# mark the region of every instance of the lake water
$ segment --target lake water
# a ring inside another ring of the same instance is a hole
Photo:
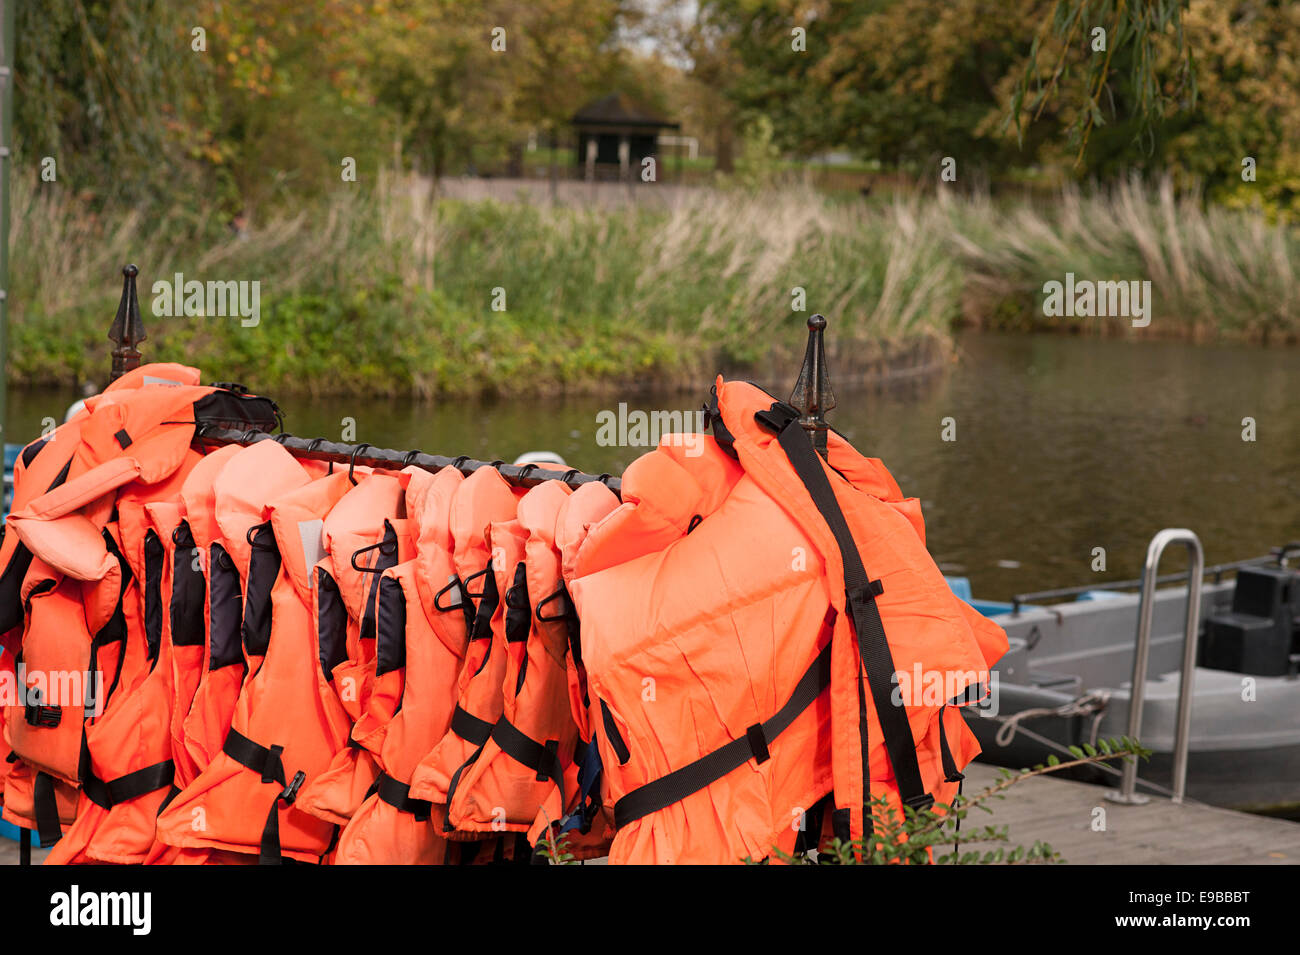
[[[1300,534],[1300,349],[1126,341],[1046,335],[965,333],[959,339],[959,360],[946,373],[887,392],[841,391],[829,420],[865,453],[883,458],[907,494],[923,500],[930,550],[946,572],[970,576],[978,596],[1001,600],[1016,592],[1138,576],[1150,535],[1164,526],[1189,526],[1201,536],[1209,565],[1257,555]],[[356,439],[385,447],[510,460],[526,450],[551,449],[585,471],[619,473],[644,449],[599,446],[597,413],[617,409],[618,397],[428,402],[284,397],[287,431],[339,440],[347,417],[355,420]],[[43,417],[59,418],[76,395],[64,392],[11,392],[6,432],[14,441],[40,432]],[[630,399],[628,409],[693,411],[704,401],[711,383],[701,380],[699,393]],[[789,381],[761,383],[785,397],[797,369],[791,368]],[[1091,570],[1096,547],[1106,550],[1106,572]],[[1256,441],[1243,441],[1243,418],[1254,418]],[[1177,569],[1183,558],[1171,550],[1167,569]]]

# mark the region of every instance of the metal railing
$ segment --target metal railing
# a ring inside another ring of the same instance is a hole
[[[1173,752],[1172,803],[1182,803],[1185,794],[1190,732],[1191,710],[1195,665],[1198,643],[1202,577],[1204,573],[1204,557],[1201,544],[1196,534],[1189,529],[1173,528],[1159,531],[1149,543],[1143,574],[1127,730],[1129,738],[1138,739],[1141,727],[1149,653],[1158,565],[1165,549],[1172,543],[1182,543],[1188,548],[1192,564],[1190,568],[1182,664]],[[1107,793],[1106,798],[1112,802],[1138,804],[1149,802],[1149,797],[1136,794],[1137,762],[1128,762],[1125,766],[1120,788]]]
[[[1142,586],[1144,578],[1096,583],[1017,594],[1012,597],[1013,613],[1019,613],[1023,606],[1057,598],[1074,596],[1095,591],[1127,590]],[[1285,568],[1290,555],[1300,552],[1300,544],[1292,542],[1280,547],[1276,547],[1267,555],[1219,564],[1203,568],[1201,577],[1214,577],[1214,583],[1219,583],[1223,574],[1250,567],[1275,563]],[[1185,581],[1188,577],[1187,570],[1158,576],[1155,583],[1161,584]]]

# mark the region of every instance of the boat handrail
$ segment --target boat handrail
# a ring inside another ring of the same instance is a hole
[[[1073,596],[1093,591],[1125,590],[1141,587],[1145,578],[1106,582],[1018,594],[1012,597],[1013,613],[1019,613],[1022,605],[1053,598]],[[1296,544],[1290,543],[1281,547],[1272,549],[1269,555],[1214,565],[1203,569],[1201,577],[1213,575],[1215,584],[1219,583],[1223,574],[1242,568],[1286,560],[1288,552],[1295,552],[1298,548]],[[1170,583],[1187,579],[1189,571],[1180,571],[1156,577],[1156,584]]]
[[[1154,606],[1158,564],[1164,551],[1169,544],[1180,543],[1188,547],[1191,563],[1187,602],[1182,664],[1173,752],[1172,802],[1176,804],[1183,802],[1186,785],[1194,675],[1198,641],[1202,578],[1204,571],[1203,549],[1197,535],[1189,529],[1165,528],[1150,540],[1144,566],[1129,707],[1127,736],[1138,740],[1140,735]],[[1134,794],[1137,777],[1137,761],[1126,762],[1120,789],[1107,793],[1107,799],[1115,802],[1133,804],[1148,801],[1148,797]]]

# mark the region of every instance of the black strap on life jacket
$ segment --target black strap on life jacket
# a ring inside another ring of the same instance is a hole
[[[821,461],[799,421],[799,411],[785,402],[775,402],[769,410],[755,413],[756,421],[777,435],[778,442],[834,536],[841,553],[847,602],[857,639],[859,655],[884,737],[885,745],[903,803],[917,811],[930,807],[935,800],[924,788],[905,705],[894,705],[892,698],[895,668],[875,598],[883,591],[881,583],[870,579]],[[864,738],[863,752],[864,798],[869,796],[869,757]],[[871,816],[869,805],[864,805],[864,826]],[[860,710],[860,719],[865,722],[865,713]]]
[[[450,779],[446,801],[448,812],[444,814],[442,827],[444,834],[455,831],[450,819],[450,806],[464,774],[481,756],[490,737],[493,724],[475,716],[462,708],[458,702],[451,723],[451,729],[458,736],[477,747],[453,773]],[[462,591],[462,599],[469,597],[478,600],[477,609],[469,634],[469,640],[491,639],[491,619],[498,605],[499,599],[491,564],[487,568],[466,578]],[[485,575],[485,581],[482,592],[476,595],[469,593],[468,582]],[[487,652],[474,675],[478,674],[486,666],[493,648],[489,641]]]
[[[83,790],[90,799],[102,808],[107,809],[162,789],[171,787],[175,770],[173,761],[169,759],[129,773],[106,782],[94,777],[90,783],[83,777],[82,782]]]
[[[945,781],[950,782],[959,782],[964,779],[964,774],[959,771],[949,745],[944,722],[944,718],[947,705],[953,705],[949,703],[941,707],[939,716],[940,744],[940,752]]]
[[[464,709],[458,703],[452,717],[450,728],[457,736],[476,747],[464,763],[455,770],[450,778],[446,803],[449,808],[465,771],[476,762],[481,755],[489,738],[491,738],[493,727],[492,723],[475,716]],[[443,832],[455,831],[448,814],[444,814],[443,823]]]
[[[492,723],[475,716],[457,704],[450,725],[451,731],[464,740],[476,746],[484,744],[490,738],[493,727]]]
[[[376,784],[375,792],[380,800],[401,812],[413,815],[417,822],[425,822],[430,819],[432,805],[430,801],[410,798],[410,784],[403,783],[385,772],[381,772]]]
[[[83,732],[78,774],[82,790],[89,799],[104,810],[109,810],[118,805],[162,789],[172,787],[175,773],[174,761],[170,759],[159,762],[108,781],[102,780],[95,774],[85,733]]]
[[[293,804],[307,774],[298,770],[286,785],[286,775],[281,756],[284,748],[278,744],[267,748],[247,738],[232,727],[223,744],[223,752],[237,762],[260,775],[263,783],[277,783],[283,788],[271,805],[261,838],[258,864],[276,865],[284,863],[280,844],[278,814],[281,801],[288,807]]]
[[[34,813],[39,841],[42,848],[52,847],[61,837],[62,831],[59,816],[53,775],[43,772],[37,772],[34,779],[33,795],[34,803]]]
[[[477,762],[484,750],[486,744],[486,740],[481,744],[479,744],[473,752],[453,773],[449,782],[446,804],[448,811],[443,818],[443,833],[449,833],[455,831],[450,819],[450,808],[462,778],[466,770]]]
[[[626,764],[630,759],[631,753],[619,730],[616,722],[610,709],[604,700],[598,700],[600,704],[601,717],[607,740],[613,748],[620,766]]]
[[[831,645],[827,643],[804,673],[786,703],[768,721],[750,726],[744,735],[703,757],[625,795],[615,803],[615,826],[620,829],[643,816],[661,810],[714,783],[752,759],[760,764],[770,758],[769,746],[817,699],[830,683]]]
[[[491,737],[503,753],[534,772],[537,782],[553,781],[559,787],[561,807],[565,804],[563,768],[558,756],[559,740],[553,739],[540,743],[517,728],[503,716],[498,721],[493,728]]]
[[[566,626],[569,653],[574,667],[578,674],[584,709],[590,707],[590,700],[581,648],[581,627],[576,608],[564,582],[561,581],[556,591],[539,601],[533,613],[537,620],[544,623],[553,622],[563,622]],[[559,610],[553,613],[543,611],[553,602],[557,603]]]

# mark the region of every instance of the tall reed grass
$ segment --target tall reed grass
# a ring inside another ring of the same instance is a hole
[[[1043,284],[1073,271],[1077,278],[1097,281],[1150,280],[1153,300],[1151,325],[1142,331],[1143,336],[1235,339],[1294,342],[1300,335],[1300,231],[1271,223],[1261,214],[1204,204],[1197,195],[1177,195],[1167,180],[1152,187],[1132,179],[1103,190],[1065,189],[1052,204],[1022,203],[1001,207],[982,197],[948,204],[953,223],[952,240],[966,278],[965,313],[971,318],[1016,326],[1055,327],[1084,323],[1090,331],[1132,334],[1130,323],[1109,319],[1048,319],[1042,315]]]
[[[1067,191],[1052,205],[940,196],[837,202],[805,188],[749,194],[704,191],[673,207],[584,208],[435,199],[422,181],[383,176],[371,188],[345,187],[327,200],[235,233],[203,210],[181,205],[146,218],[133,211],[93,215],[62,191],[14,184],[10,374],[16,383],[101,382],[108,352],[104,340],[120,286],[117,269],[128,260],[140,264],[147,358],[190,361],[215,378],[242,378],[263,391],[441,394],[518,393],[699,384],[717,370],[744,372],[798,357],[807,312],[828,314],[836,369],[876,374],[941,359],[949,352],[951,327],[961,318],[1025,327],[1053,324],[1041,314],[1041,284],[1068,271],[1093,279],[1150,278],[1157,303],[1150,332],[1294,339],[1299,329],[1296,235],[1250,214],[1204,207],[1194,199],[1131,182],[1110,192]],[[262,321],[251,329],[232,316],[153,316],[151,283],[179,272],[188,279],[260,281]]]

